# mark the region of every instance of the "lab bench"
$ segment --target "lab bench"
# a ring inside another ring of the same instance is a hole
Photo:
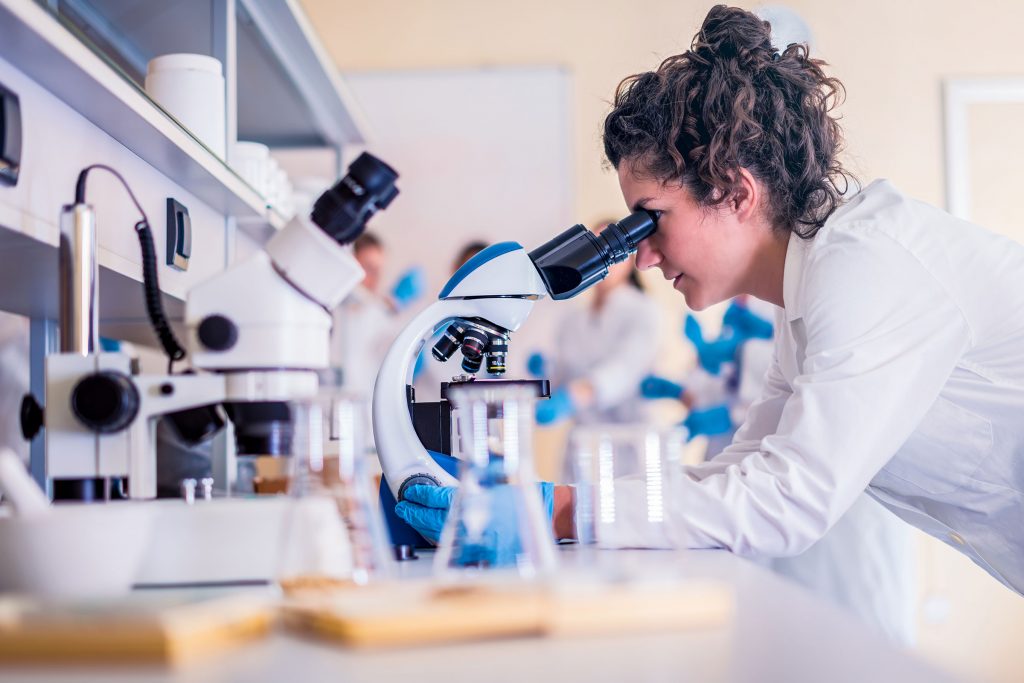
[[[353,649],[276,630],[270,636],[178,668],[112,666],[70,667],[44,666],[0,668],[0,680],[33,683],[73,681],[222,681],[251,683],[261,681],[353,681],[438,683],[558,680],[564,683],[604,681],[642,681],[829,682],[898,681],[905,683],[955,680],[891,643],[839,609],[765,569],[725,551],[601,551],[603,565],[630,572],[674,573],[681,579],[717,580],[735,590],[736,610],[728,624],[720,627],[616,636],[522,638],[409,648]],[[400,566],[401,577],[423,577],[430,572],[430,554],[422,554],[420,559]],[[577,548],[564,546],[560,559],[568,566],[582,561]]]

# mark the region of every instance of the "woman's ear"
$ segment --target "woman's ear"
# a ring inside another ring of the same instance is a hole
[[[731,202],[739,220],[746,221],[756,214],[762,194],[762,186],[747,169],[740,167],[739,172],[739,186],[731,198]]]

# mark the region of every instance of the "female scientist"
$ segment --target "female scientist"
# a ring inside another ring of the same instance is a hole
[[[743,10],[718,6],[709,12],[689,51],[667,59],[654,71],[629,77],[619,85],[604,131],[605,152],[616,169],[627,206],[658,214],[658,230],[638,247],[638,268],[658,267],[695,310],[745,293],[778,306],[776,348],[761,397],[751,407],[732,444],[713,461],[691,468],[671,502],[672,512],[693,547],[724,547],[742,555],[781,556],[798,554],[816,542],[865,491],[904,520],[955,547],[1011,589],[1024,592],[1024,288],[1018,286],[1024,267],[1024,247],[905,196],[886,181],[875,181],[847,198],[848,179],[839,161],[841,129],[831,113],[842,88],[801,45],[792,44],[780,53],[771,46],[769,25]],[[571,491],[559,488],[554,491],[554,526],[560,537],[572,535]]]

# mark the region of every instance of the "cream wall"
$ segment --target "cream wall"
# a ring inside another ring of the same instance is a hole
[[[625,75],[655,67],[660,59],[686,47],[711,3],[676,0],[520,0],[515,3],[483,3],[471,0],[378,0],[372,3],[335,0],[303,0],[304,8],[342,71],[557,63],[573,74],[575,118],[575,207],[583,222],[624,211],[614,175],[602,166],[600,126],[616,84]],[[908,193],[932,203],[943,204],[942,78],[1003,75],[1024,76],[1024,56],[1019,31],[1024,22],[1024,3],[1017,0],[975,0],[971,2],[867,0],[848,2],[793,0],[787,4],[805,17],[816,37],[818,54],[832,63],[832,71],[845,82],[849,96],[842,110],[847,135],[849,164],[863,180],[886,176]],[[929,656],[975,680],[1024,680],[1024,651],[1015,645],[1024,629],[1024,600],[1003,588],[946,547],[922,539],[922,614],[920,647]],[[665,304],[670,358],[685,364],[685,352],[675,332],[683,313],[681,300],[654,274],[648,274],[656,297]],[[1001,218],[1021,215],[1015,192],[984,195],[992,204],[984,215],[1000,216],[1000,228],[1024,235]],[[1019,164],[1008,169],[1020,177]]]

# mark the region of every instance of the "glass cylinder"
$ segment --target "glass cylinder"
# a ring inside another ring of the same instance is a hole
[[[448,397],[452,404],[461,455],[459,485],[446,520],[435,559],[435,570],[440,576],[458,579],[494,569],[510,571],[526,579],[551,573],[556,564],[551,522],[544,508],[533,465],[532,432],[536,389],[528,385],[471,383],[449,388]]]
[[[682,458],[687,430],[679,428],[667,430],[639,424],[635,425],[598,425],[576,428],[570,437],[573,486],[575,490],[575,525],[579,543],[611,548],[678,548],[686,545],[682,528],[670,511],[673,496],[678,495],[678,482],[682,474]]]

